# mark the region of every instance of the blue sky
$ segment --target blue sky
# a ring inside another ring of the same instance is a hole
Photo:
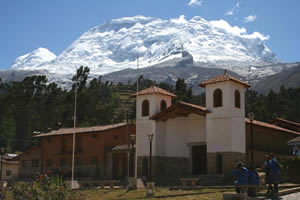
[[[183,14],[187,20],[195,16],[200,16],[208,20],[217,20],[224,19],[232,26],[245,27],[248,33],[257,32],[270,37],[265,42],[270,49],[280,58],[282,62],[291,62],[300,61],[300,55],[299,51],[300,41],[300,15],[299,17],[300,4],[300,0],[186,0],[25,0],[0,0],[0,69],[10,68],[16,57],[26,54],[40,47],[48,48],[49,50],[58,55],[82,34],[90,28],[105,23],[107,20],[115,18],[139,15],[158,17],[164,19],[177,18]]]

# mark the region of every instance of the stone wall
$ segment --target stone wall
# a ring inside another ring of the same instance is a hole
[[[207,154],[208,170],[208,174],[216,174],[220,173],[217,169],[217,159],[218,155],[222,157],[222,170],[221,174],[224,174],[224,177],[225,181],[228,180],[232,179],[232,173],[236,166],[239,162],[245,162],[245,154],[236,152],[221,152],[217,153],[209,153]]]
[[[201,175],[195,176],[200,179],[199,180],[198,184],[202,186],[221,185],[223,185],[224,181],[224,175],[222,174],[217,174],[215,175]]]
[[[189,162],[188,158],[182,157],[171,157],[153,156],[152,159],[152,176],[155,181],[160,185],[173,185],[180,184],[180,179],[178,178],[190,176],[189,175]],[[149,167],[149,157],[141,156],[140,155],[137,159],[137,175],[139,178],[142,177],[147,178],[148,174],[144,174],[143,172],[145,171],[143,164],[143,160],[146,159]],[[145,161],[144,164],[146,164]]]

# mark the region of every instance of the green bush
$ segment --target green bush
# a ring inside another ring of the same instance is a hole
[[[284,180],[287,182],[298,183],[299,185],[300,181],[300,175],[299,171],[300,167],[300,158],[295,157],[290,159],[285,161],[286,162],[280,163],[283,165],[282,174],[284,176]]]
[[[44,173],[38,176],[35,181],[26,183],[24,182],[18,182],[13,186],[12,190],[12,194],[15,200],[60,200],[69,199],[68,196],[68,191],[64,184],[62,179],[57,175],[52,175],[49,171],[48,173]]]

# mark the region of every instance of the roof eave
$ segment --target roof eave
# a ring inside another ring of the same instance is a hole
[[[162,111],[154,115],[149,118],[150,120],[161,121],[167,121],[169,119],[174,118],[176,117],[172,117],[165,119],[160,120],[163,116],[175,110],[180,106],[187,106],[185,107],[189,106],[183,103],[185,102],[177,102],[177,103],[171,106],[165,110]],[[210,113],[210,111],[206,109],[204,110],[197,110],[197,108],[192,108],[198,111],[192,112],[189,113],[194,113],[204,116],[206,116],[207,113]]]
[[[244,88],[249,88],[252,86],[246,83],[242,83],[238,81],[232,80],[227,80],[225,81],[220,81],[212,83],[199,83],[198,85],[203,88],[206,88],[206,85],[217,83],[227,82],[228,81],[232,81],[239,84],[244,85]]]

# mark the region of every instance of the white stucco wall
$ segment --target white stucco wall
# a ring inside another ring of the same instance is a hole
[[[162,100],[165,100],[168,108],[171,104],[171,97],[169,96],[157,94],[150,94],[148,95],[142,95],[137,97],[136,108],[137,119],[136,122],[136,155],[139,156],[148,156],[149,154],[149,140],[147,134],[149,133],[153,133],[154,137],[152,143],[152,153],[154,157],[156,154],[156,142],[160,136],[161,135],[156,135],[156,122],[153,120],[149,120],[149,118],[155,114],[160,112],[160,104]],[[141,115],[142,111],[142,102],[147,99],[149,102],[149,116],[144,116],[144,117]]]
[[[187,117],[179,117],[172,119],[170,119],[165,122],[161,122],[157,123],[157,131],[156,129],[157,134],[156,149],[157,149],[156,154],[160,156],[177,157],[189,157],[189,150],[187,144],[191,143],[204,142],[206,141],[206,126],[205,117],[195,114],[191,114]]]
[[[212,112],[207,115],[207,152],[236,152],[245,153],[246,149],[245,121],[245,108],[244,93],[245,89],[243,85],[230,81],[206,85],[206,107]],[[218,88],[222,90],[223,98],[223,106],[215,108],[213,106],[213,92]],[[240,92],[241,102],[240,108],[235,108],[235,98],[234,93],[237,88]]]
[[[207,142],[206,141],[206,118],[203,116],[201,116],[196,114],[192,114],[188,116],[188,136],[187,143]]]

